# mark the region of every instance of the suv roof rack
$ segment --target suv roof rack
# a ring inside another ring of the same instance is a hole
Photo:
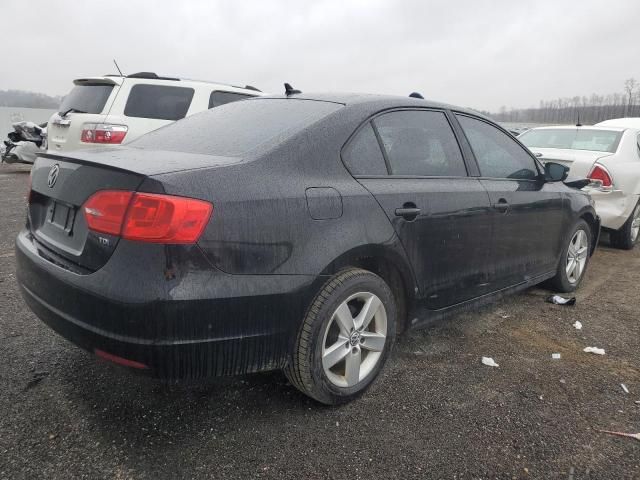
[[[180,81],[180,79],[179,78],[171,77],[162,77],[153,72],[139,72],[137,73],[131,74],[126,76],[126,78],[133,78],[152,79],[161,80]]]

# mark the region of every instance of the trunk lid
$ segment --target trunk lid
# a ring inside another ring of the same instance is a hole
[[[96,191],[109,189],[137,191],[143,182],[159,192],[164,192],[163,185],[152,186],[153,182],[149,177],[170,172],[227,165],[238,162],[239,158],[213,157],[204,155],[134,149],[122,146],[92,151],[72,152],[66,155],[46,153],[38,158],[32,170],[32,180],[28,211],[28,228],[42,255],[54,263],[78,273],[89,273],[97,270],[105,264],[113,253],[119,241],[119,237],[102,233],[97,233],[88,229],[82,206]]]
[[[586,178],[595,162],[603,158],[613,155],[612,153],[597,151],[576,150],[566,149],[543,148],[531,147],[530,149],[541,163],[552,162],[559,163],[570,168],[569,176],[575,178]]]

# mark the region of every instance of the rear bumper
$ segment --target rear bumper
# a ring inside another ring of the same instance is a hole
[[[617,230],[621,228],[633,211],[638,202],[638,195],[629,195],[624,193],[620,190],[615,190],[611,192],[603,192],[597,189],[585,189],[591,196],[596,203],[595,207],[597,214],[601,217],[602,227],[611,230]]]
[[[102,269],[89,275],[78,275],[55,265],[41,257],[28,232],[21,232],[16,242],[17,280],[26,303],[41,320],[62,336],[90,352],[102,351],[140,365],[151,375],[173,379],[240,374],[280,368],[285,365],[307,302],[312,292],[315,278],[307,276],[257,275],[236,276],[224,274],[203,263],[198,265],[202,255],[197,247],[178,247],[193,251],[182,252],[184,265],[173,265],[174,277],[170,278],[153,260],[174,261],[162,246],[155,252],[132,243],[117,246],[119,250]],[[137,250],[139,254],[133,266],[122,261]],[[136,268],[141,259],[145,268]]]

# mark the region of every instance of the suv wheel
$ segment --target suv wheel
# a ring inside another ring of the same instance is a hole
[[[610,232],[611,245],[617,248],[628,250],[633,249],[638,240],[640,229],[640,201],[636,206],[632,213],[623,226],[619,230]]]
[[[551,278],[550,285],[556,290],[562,292],[572,292],[576,290],[583,279],[589,260],[589,255],[591,251],[592,241],[591,229],[585,220],[579,220],[571,231],[566,242],[558,268],[555,277]]]
[[[348,402],[363,393],[377,376],[385,362],[395,340],[396,306],[392,292],[384,280],[369,271],[353,268],[338,273],[324,285],[311,304],[298,334],[294,352],[285,373],[294,386],[319,402],[330,405]]]

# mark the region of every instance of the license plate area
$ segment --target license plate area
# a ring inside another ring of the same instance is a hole
[[[49,207],[46,221],[54,227],[63,231],[69,235],[72,233],[75,219],[76,210],[73,206],[57,201],[52,201]]]

